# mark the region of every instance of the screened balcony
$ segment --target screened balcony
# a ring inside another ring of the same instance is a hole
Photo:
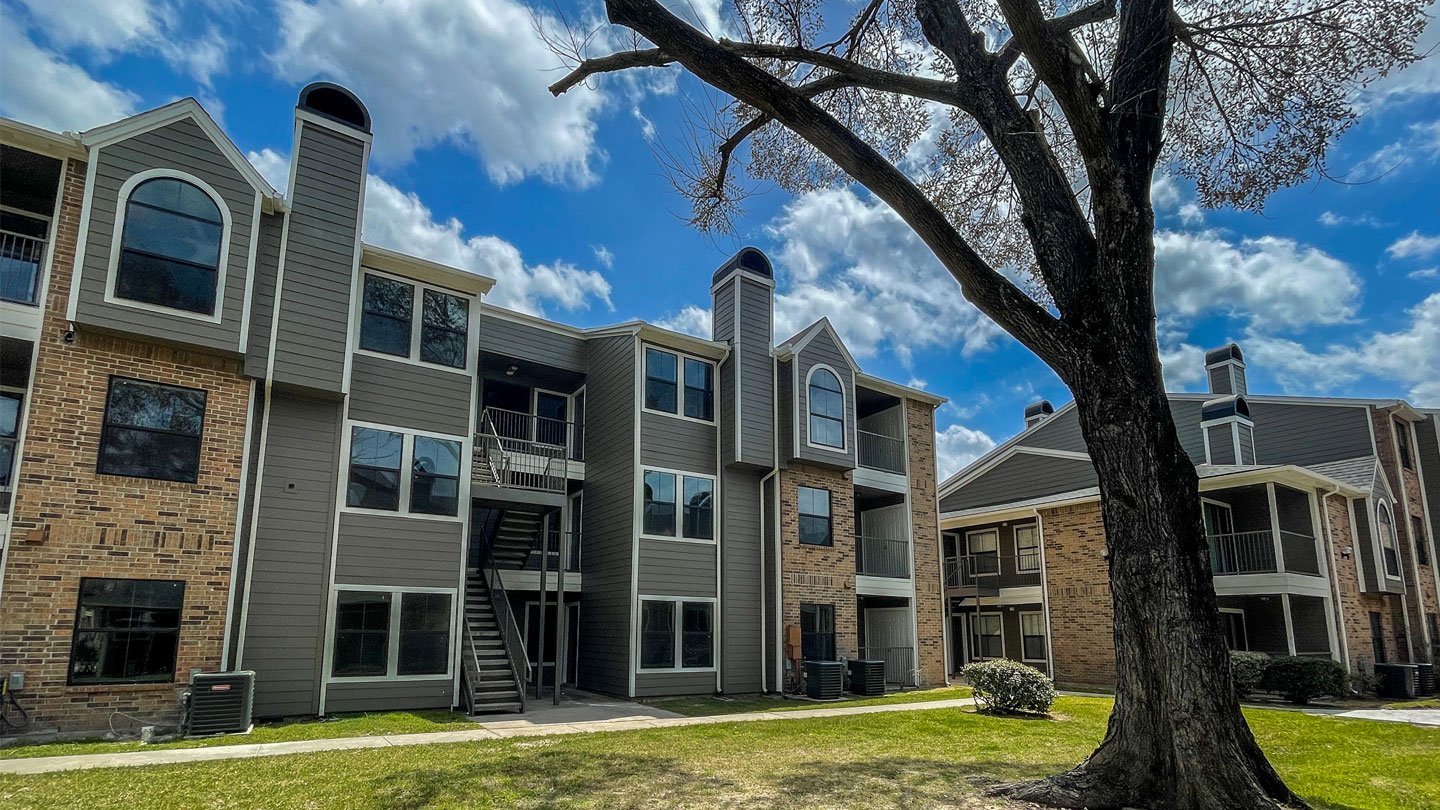
[[[1278,484],[1262,484],[1202,492],[1202,507],[1213,575],[1219,576],[1286,573],[1320,577],[1322,570],[1317,552],[1309,495],[1303,491]]]

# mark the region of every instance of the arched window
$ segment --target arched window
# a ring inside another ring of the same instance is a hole
[[[1377,519],[1381,551],[1386,576],[1401,577],[1398,547],[1393,521],[1389,510],[1383,502],[1377,506]]]
[[[843,388],[837,376],[827,368],[817,367],[810,374],[808,389],[809,417],[809,443],[836,448],[845,448],[845,408]]]
[[[172,177],[158,177],[143,181],[134,187],[125,203],[123,231],[113,286],[114,297],[209,316],[215,313],[224,222],[220,208],[208,193],[194,184]]]

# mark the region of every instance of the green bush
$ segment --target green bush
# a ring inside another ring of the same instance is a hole
[[[1237,697],[1244,699],[1261,687],[1267,669],[1271,659],[1266,653],[1242,651],[1231,651],[1230,656],[1232,678]]]
[[[1329,659],[1284,656],[1272,659],[1267,667],[1262,684],[1265,689],[1279,693],[1295,705],[1306,705],[1311,699],[1324,695],[1341,697],[1347,695],[1349,690],[1347,674],[1339,663]]]
[[[1379,677],[1372,673],[1352,672],[1349,677],[1351,692],[1358,695],[1375,697],[1378,693],[1379,683]]]
[[[1035,668],[1006,658],[968,664],[961,673],[971,686],[977,703],[986,710],[997,712],[1023,712],[1046,713],[1057,696],[1052,681]]]

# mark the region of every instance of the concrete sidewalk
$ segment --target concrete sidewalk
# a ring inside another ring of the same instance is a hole
[[[781,711],[764,711],[690,718],[639,704],[616,701],[589,701],[580,705],[540,706],[517,719],[481,721],[478,729],[429,733],[345,738],[116,753],[0,760],[0,774],[36,774],[80,769],[158,765],[285,755],[323,751],[466,742],[483,740],[743,722],[832,717],[952,708],[974,705],[971,697],[924,702],[854,707],[826,707]]]
[[[1338,712],[1332,715],[1337,717],[1392,722],[1406,722],[1414,725],[1429,726],[1440,726],[1440,710],[1420,709],[1364,709]]]

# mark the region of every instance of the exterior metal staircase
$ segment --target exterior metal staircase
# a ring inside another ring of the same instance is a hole
[[[462,650],[465,697],[472,714],[524,711],[524,685],[529,677],[529,666],[521,636],[497,576],[493,590],[487,579],[487,574],[495,574],[493,569],[487,572],[472,569],[467,578],[464,630]]]

